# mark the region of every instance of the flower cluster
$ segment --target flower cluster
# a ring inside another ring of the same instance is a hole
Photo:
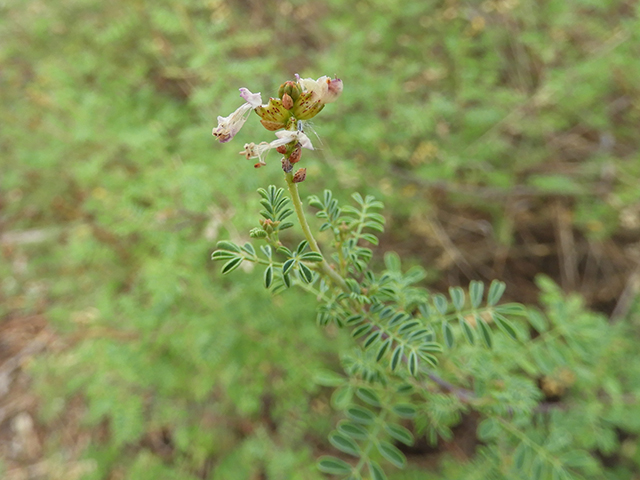
[[[300,160],[302,148],[313,150],[313,145],[302,129],[302,122],[311,119],[321,111],[327,103],[335,101],[341,93],[343,88],[341,79],[324,76],[314,80],[309,78],[303,79],[296,74],[296,80],[286,82],[279,87],[278,98],[270,98],[268,104],[263,105],[260,93],[253,93],[245,88],[240,88],[240,95],[246,102],[227,117],[217,117],[218,124],[211,133],[222,143],[230,141],[239,131],[253,110],[261,118],[260,122],[268,131],[274,131],[277,138],[271,142],[247,143],[240,154],[249,159],[258,159],[255,168],[265,165],[265,157],[270,150],[275,149],[284,156],[282,160],[283,170],[287,173],[291,172],[293,165]],[[294,181],[303,181],[306,171],[300,169],[294,176]]]

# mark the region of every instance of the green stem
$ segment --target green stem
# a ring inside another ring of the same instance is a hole
[[[341,242],[343,241],[337,242],[336,248],[338,253],[339,261],[340,272],[342,276],[346,276],[346,263],[343,252],[343,242]]]
[[[361,453],[360,459],[358,463],[354,469],[359,474],[370,457],[369,455],[374,445],[375,440],[377,439],[384,425],[387,413],[385,410],[382,410],[374,426],[370,432],[367,442],[366,446]]]
[[[314,237],[305,216],[302,203],[298,191],[297,184],[293,182],[293,175],[290,173],[286,173],[285,176],[288,188],[300,225],[312,251],[322,254],[317,242]],[[340,274],[331,267],[323,256],[323,260],[321,264],[321,271],[327,276],[338,286],[345,291],[350,291],[345,281]]]

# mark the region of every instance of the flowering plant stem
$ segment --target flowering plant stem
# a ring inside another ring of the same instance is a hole
[[[305,216],[302,203],[298,191],[297,184],[293,180],[293,173],[285,173],[285,177],[293,205],[299,222],[303,231],[305,237],[312,251],[322,254],[317,242],[314,237]],[[349,291],[347,284],[340,274],[333,269],[325,259],[320,264],[321,271],[333,281],[338,286],[345,291]]]

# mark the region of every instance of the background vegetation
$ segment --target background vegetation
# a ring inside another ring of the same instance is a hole
[[[187,1],[5,0],[0,2],[1,189],[0,193],[2,358],[4,371],[17,354],[45,349],[30,365],[37,399],[23,407],[6,397],[2,418],[2,469],[8,478],[160,479],[318,479],[314,458],[332,449],[325,439],[340,417],[330,407],[330,391],[314,382],[317,368],[339,369],[338,353],[351,341],[339,331],[316,327],[314,307],[291,291],[273,299],[262,289],[260,274],[222,278],[209,258],[218,239],[244,242],[255,223],[259,187],[282,183],[277,158],[259,171],[237,154],[239,143],[265,137],[257,122],[246,125],[235,144],[220,145],[209,135],[217,115],[226,115],[238,106],[240,85],[267,95],[295,73],[308,77],[337,74],[346,87],[340,101],[327,107],[316,124],[323,150],[307,156],[303,196],[331,188],[342,201],[354,190],[384,199],[387,229],[374,262],[382,263],[382,251],[397,250],[406,266],[420,264],[428,271],[424,284],[435,290],[498,277],[507,283],[507,299],[538,305],[537,274],[547,274],[566,291],[578,292],[594,314],[569,302],[548,282],[543,304],[559,318],[581,318],[577,324],[612,332],[595,361],[570,370],[591,379],[573,395],[618,397],[625,406],[607,417],[601,410],[590,413],[605,425],[576,434],[612,478],[632,478],[640,463],[637,393],[640,387],[638,350],[637,264],[640,257],[640,174],[638,124],[640,117],[640,26],[638,2],[626,0],[357,1]],[[483,455],[472,419],[454,416],[445,423],[454,430],[436,448],[420,442],[408,452],[413,471],[390,471],[391,478],[475,478]],[[551,391],[541,380],[540,393],[558,401],[573,385],[572,380]],[[20,432],[32,432],[40,447],[32,451],[20,444]],[[580,424],[579,416],[559,429],[570,432]],[[480,432],[483,443],[492,439],[489,430]]]

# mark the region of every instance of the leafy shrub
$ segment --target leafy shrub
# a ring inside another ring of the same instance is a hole
[[[466,257],[473,275],[529,233],[547,233],[530,215],[554,225],[557,216],[573,227],[576,266],[594,272],[591,303],[609,304],[623,289],[638,231],[637,150],[637,14],[630,2],[486,2],[478,6],[456,2],[213,2],[161,0],[152,4],[85,0],[51,2],[6,0],[0,4],[0,75],[3,257],[0,311],[4,317],[44,313],[63,338],[58,349],[34,365],[44,418],[59,430],[71,421],[89,446],[80,454],[52,434],[49,449],[92,458],[95,468],[86,478],[190,478],[207,478],[321,478],[311,463],[331,445],[318,439],[343,426],[329,408],[328,392],[312,380],[319,367],[338,371],[338,352],[346,351],[352,340],[331,326],[324,337],[310,320],[316,313],[291,290],[273,300],[265,299],[258,275],[221,279],[208,259],[215,241],[223,238],[244,245],[260,198],[250,192],[280,181],[277,168],[250,172],[232,150],[212,148],[209,131],[217,114],[233,106],[229,89],[250,82],[261,90],[273,90],[284,73],[337,72],[350,87],[317,128],[325,144],[307,171],[317,193],[329,188],[342,206],[353,190],[384,199],[387,231],[380,244],[400,252],[404,267],[395,271],[373,252],[370,265],[405,279],[410,265],[423,264],[429,282],[469,285],[448,257],[430,261],[443,248],[430,245],[432,221],[468,217],[486,222],[485,246],[491,257],[471,249]],[[562,464],[571,450],[599,452],[581,467],[594,479],[604,463],[608,478],[628,478],[637,466],[635,332],[623,322],[605,329],[601,318],[555,292],[543,316],[552,327],[566,313],[598,334],[595,339],[566,339],[564,330],[528,341],[523,319],[513,323],[521,343],[539,347],[527,352],[498,334],[487,351],[477,330],[475,346],[465,344],[464,324],[451,323],[456,342],[438,367],[449,382],[492,398],[488,406],[469,405],[450,392],[430,392],[429,410],[414,417],[416,440],[437,434],[445,442],[461,418],[497,418],[496,404],[545,409],[552,384],[564,386],[559,409],[530,416],[482,427],[483,445],[471,464],[452,460],[443,465],[443,479],[512,474],[509,455],[523,451],[522,468],[533,468],[532,449],[547,454],[539,469]],[[503,276],[496,267],[482,276],[507,279],[511,297],[518,271],[507,266]],[[518,260],[528,280],[539,254],[526,251]],[[544,355],[558,350],[576,379],[570,385],[555,357]],[[554,441],[558,427],[573,433],[571,440]],[[470,371],[483,381],[478,387],[459,374]],[[409,479],[410,472],[396,472],[377,457],[390,475]],[[289,229],[282,237],[296,247],[300,242]],[[602,252],[613,252],[617,262],[602,261]],[[534,247],[546,247],[547,238],[535,237]],[[346,369],[362,359],[343,360]],[[451,240],[462,249],[461,234]],[[246,138],[258,130],[248,124]]]

